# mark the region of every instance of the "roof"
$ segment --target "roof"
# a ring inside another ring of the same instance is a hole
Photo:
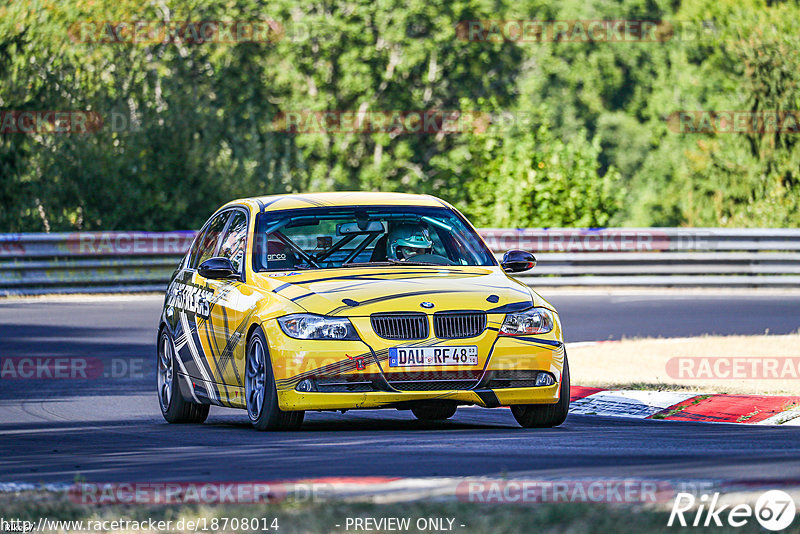
[[[322,192],[320,193],[309,193],[265,196],[235,201],[240,203],[244,200],[250,200],[260,204],[265,211],[272,211],[297,208],[318,207],[390,205],[427,206],[444,206],[448,205],[434,196],[400,193],[364,192]]]

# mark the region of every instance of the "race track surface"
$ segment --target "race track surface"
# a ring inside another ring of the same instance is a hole
[[[572,416],[559,429],[521,430],[507,409],[460,408],[453,420],[434,424],[417,422],[410,413],[391,410],[308,414],[301,432],[260,434],[250,429],[245,412],[213,407],[207,424],[195,426],[169,426],[161,419],[155,394],[155,327],[163,299],[156,297],[121,298],[0,301],[0,359],[18,356],[84,356],[115,361],[114,375],[87,380],[55,379],[0,379],[0,482],[73,482],[77,474],[89,481],[269,480],[327,476],[447,476],[494,475],[552,477],[630,477],[764,481],[800,479],[800,427],[760,427]],[[800,297],[794,296],[662,294],[621,296],[557,294],[550,299],[560,310],[569,342],[598,340],[628,336],[684,336],[708,333],[727,334],[788,333],[800,327]]]

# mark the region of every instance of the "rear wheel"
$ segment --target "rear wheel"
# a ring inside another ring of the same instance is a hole
[[[457,407],[455,404],[437,404],[433,405],[419,405],[410,409],[417,419],[426,421],[445,420],[450,418],[456,413]]]
[[[158,352],[158,366],[157,373],[159,402],[162,414],[166,421],[170,423],[190,423],[199,424],[205,421],[209,412],[209,405],[197,404],[186,401],[181,395],[178,380],[178,375],[176,369],[176,355],[172,338],[165,329],[159,337]]]
[[[278,405],[277,393],[265,337],[262,330],[259,326],[253,333],[248,343],[245,379],[245,396],[248,415],[253,426],[258,430],[296,430],[301,426],[304,418],[304,411],[282,411]]]
[[[558,426],[564,422],[568,414],[570,399],[570,380],[568,363],[565,352],[564,369],[562,375],[562,380],[559,398],[558,402],[554,404],[534,405],[515,405],[511,406],[512,413],[519,424],[526,428],[546,428]]]

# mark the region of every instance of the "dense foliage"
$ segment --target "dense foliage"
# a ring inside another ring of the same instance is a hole
[[[0,111],[80,110],[96,112],[105,119],[101,130],[87,133],[0,133],[0,231],[57,231],[79,229],[167,229],[196,227],[220,204],[234,197],[302,191],[341,190],[391,190],[437,194],[461,208],[480,226],[599,226],[603,225],[800,226],[800,134],[748,131],[729,133],[677,131],[669,117],[682,110],[775,112],[800,110],[800,7],[795,3],[730,0],[671,1],[411,0],[296,1],[104,0],[78,3],[32,0],[0,5]],[[489,115],[495,120],[450,134],[329,130],[310,133],[281,132],[281,115],[292,111],[414,111],[451,110]],[[659,20],[659,40],[645,42],[468,40],[459,21],[522,20]],[[228,41],[116,42],[87,30],[86,21],[260,21],[270,21],[266,39]]]

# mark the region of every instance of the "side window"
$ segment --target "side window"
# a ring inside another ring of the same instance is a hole
[[[214,217],[208,225],[199,243],[196,254],[192,259],[190,267],[195,268],[206,260],[214,256],[220,236],[231,213],[229,210]]]
[[[241,273],[241,267],[244,261],[244,257],[247,234],[247,217],[242,211],[236,210],[233,214],[227,230],[223,237],[220,249],[219,256],[228,258],[236,269]]]
[[[191,268],[195,268],[195,261],[198,255],[198,250],[200,246],[203,241],[204,233],[204,229],[201,229],[196,236],[193,242],[190,250],[188,262],[186,263],[186,267]]]

